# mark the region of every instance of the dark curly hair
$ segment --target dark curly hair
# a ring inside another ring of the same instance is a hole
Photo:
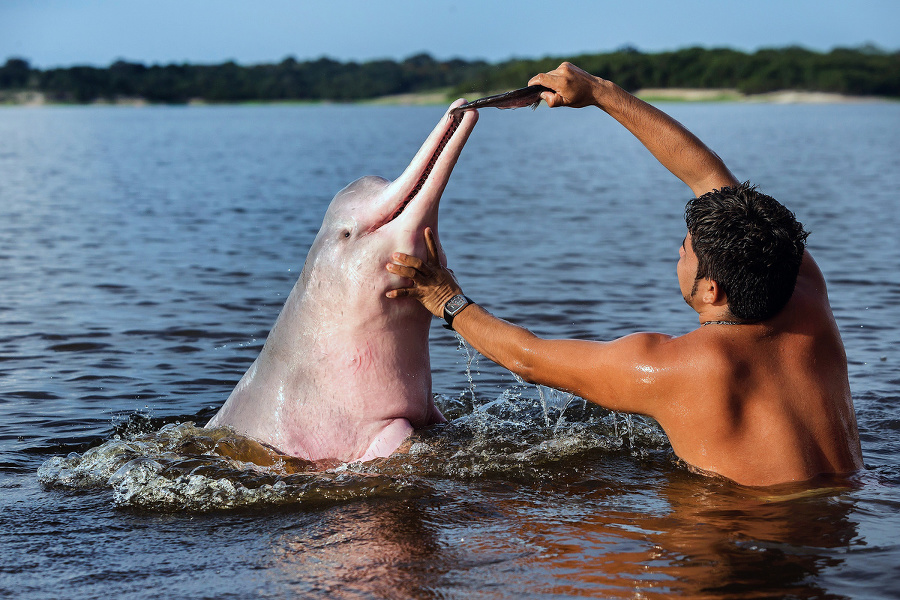
[[[749,321],[760,321],[775,315],[785,306],[793,293],[808,234],[793,213],[773,198],[757,191],[756,187],[746,182],[738,186],[726,187],[709,192],[688,202],[685,211],[685,218],[694,251],[698,258],[697,280],[708,278],[716,282],[727,298],[730,312],[738,319]]]

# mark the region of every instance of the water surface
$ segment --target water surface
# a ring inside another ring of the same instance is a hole
[[[201,424],[213,414],[257,354],[294,282],[333,194],[361,174],[399,175],[443,111],[440,107],[282,106],[0,109],[0,410],[0,595],[19,598],[94,597],[277,598],[298,596],[448,598],[616,597],[671,598],[892,598],[900,587],[900,442],[900,308],[897,190],[900,186],[900,105],[791,105],[691,104],[666,107],[721,155],[740,179],[751,179],[790,207],[812,233],[809,246],[822,268],[845,343],[867,470],[849,481],[823,482],[812,492],[790,488],[763,494],[689,473],[674,461],[665,438],[652,422],[609,413],[564,395],[522,384],[487,360],[472,356],[436,322],[432,331],[433,392],[451,423],[419,437],[412,453],[360,468],[338,468],[323,476],[252,471],[224,461],[190,462],[182,450],[199,435],[187,423]],[[681,301],[675,276],[687,190],[602,111],[484,111],[444,194],[440,234],[451,264],[467,294],[497,314],[545,335],[607,340],[642,329],[681,334],[697,326],[696,315]],[[50,464],[57,485],[41,486],[37,469]]]

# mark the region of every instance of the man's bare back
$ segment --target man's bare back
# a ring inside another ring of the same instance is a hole
[[[692,466],[750,485],[767,485],[788,481],[804,481],[823,473],[846,473],[862,468],[861,452],[847,375],[846,356],[826,297],[824,278],[810,255],[806,254],[794,294],[786,307],[775,318],[756,324],[718,324],[713,321],[689,333],[659,344],[658,354],[650,360],[660,366],[659,393],[663,396],[652,413],[666,432],[676,454]]]
[[[428,254],[425,260],[396,252],[386,269],[401,278],[388,297],[416,297],[432,314],[452,320],[452,327],[483,355],[531,382],[568,391],[609,409],[652,416],[666,432],[676,454],[691,466],[753,487],[808,480],[820,474],[850,473],[862,467],[861,449],[849,387],[845,352],[828,300],[824,277],[812,257],[803,250],[806,234],[790,212],[774,200],[737,181],[719,157],[675,120],[610,83],[566,63],[554,71],[531,78],[530,85],[541,84],[555,91],[542,93],[549,106],[599,106],[634,134],[662,164],[690,187],[697,197],[686,213],[689,231],[682,244],[676,272],[684,299],[698,314],[700,328],[680,337],[642,332],[608,342],[541,339],[525,329],[502,320],[464,298],[453,274],[439,263],[441,251],[430,229],[425,231]],[[743,248],[745,263],[725,258],[737,247]],[[640,295],[639,282],[614,282]],[[748,214],[747,232],[729,216],[742,219]],[[705,249],[694,251],[693,230]]]

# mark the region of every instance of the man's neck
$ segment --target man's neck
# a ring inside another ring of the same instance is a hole
[[[698,318],[701,326],[714,324],[727,325],[733,325],[744,324],[745,321],[734,316],[726,306],[721,306],[711,305],[704,307],[705,310],[698,311]]]

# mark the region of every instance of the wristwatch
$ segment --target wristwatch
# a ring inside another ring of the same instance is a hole
[[[445,328],[452,330],[452,322],[455,316],[459,314],[464,308],[473,303],[473,301],[462,294],[457,294],[448,300],[445,304],[443,310],[443,317],[446,322]]]

